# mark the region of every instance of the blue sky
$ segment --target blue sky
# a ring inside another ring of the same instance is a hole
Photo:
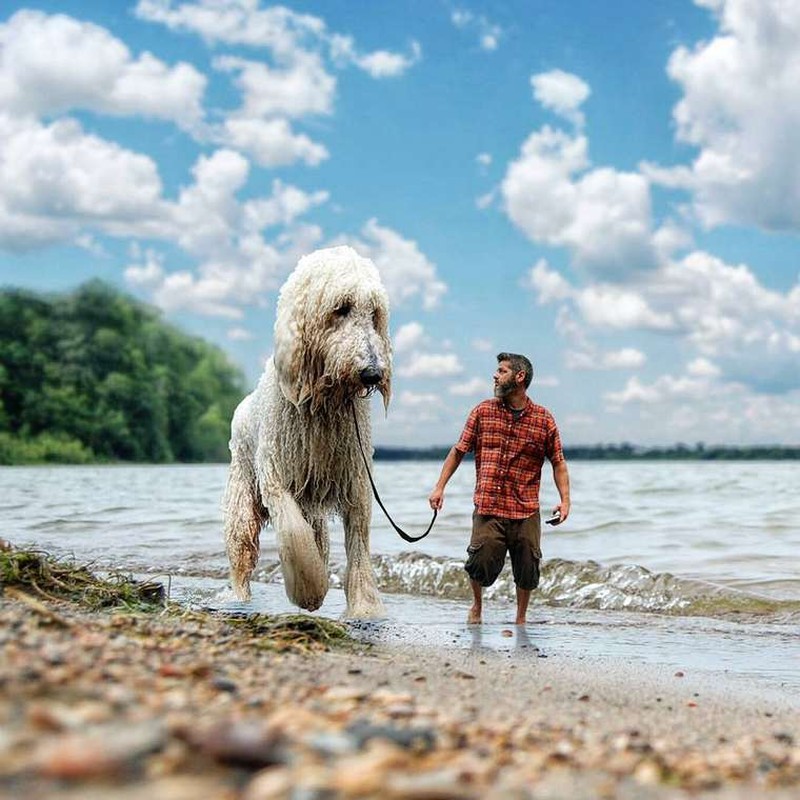
[[[531,395],[554,412],[566,443],[800,443],[800,138],[800,0],[690,0],[467,3],[427,0],[269,4],[261,0],[140,0],[113,3],[63,0],[33,4],[5,2],[0,16],[0,283],[44,290],[65,290],[96,276],[162,308],[165,318],[222,346],[255,382],[270,351],[276,292],[300,254],[345,241],[376,262],[390,293],[395,360],[393,400],[386,420],[376,406],[376,442],[384,444],[442,445],[456,439],[469,408],[489,394],[498,350],[529,354],[537,371]]]

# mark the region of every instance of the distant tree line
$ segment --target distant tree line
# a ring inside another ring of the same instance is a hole
[[[682,443],[661,447],[647,447],[622,444],[565,447],[565,457],[574,460],[694,460],[709,461],[732,460],[789,460],[800,459],[800,446],[759,445],[747,446],[710,446],[700,443],[691,446]]]
[[[0,291],[0,463],[117,461],[156,462],[225,461],[228,457],[227,445],[231,414],[244,393],[244,376],[218,348],[167,325],[156,310],[122,294],[103,282],[94,280],[68,295],[42,295],[14,289]]]
[[[753,446],[709,446],[699,443],[691,447],[681,443],[665,447],[643,447],[625,443],[565,447],[565,457],[569,460],[701,460],[705,461],[738,460],[800,460],[800,446],[757,445]],[[428,460],[443,461],[450,448],[437,446],[427,448],[375,447],[374,460],[389,461],[412,460]]]

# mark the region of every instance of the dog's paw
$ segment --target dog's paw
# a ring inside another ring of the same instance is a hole
[[[357,595],[348,597],[347,607],[343,615],[343,619],[359,620],[361,619],[370,620],[385,619],[387,616],[382,600],[376,590]]]

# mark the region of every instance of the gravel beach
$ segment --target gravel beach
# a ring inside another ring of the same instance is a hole
[[[333,649],[284,647],[279,650],[263,636],[212,615],[139,614],[85,611],[71,603],[34,601],[8,590],[0,600],[0,794],[4,798],[242,799],[283,798],[548,798],[797,797],[800,790],[800,718],[797,698],[706,675],[597,659],[541,658],[529,653],[350,643]]]

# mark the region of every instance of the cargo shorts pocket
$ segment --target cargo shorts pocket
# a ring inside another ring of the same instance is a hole
[[[503,566],[503,558],[497,558],[492,547],[485,547],[485,541],[474,544],[470,544],[467,549],[468,556],[464,568],[470,578],[485,587],[492,585],[497,578]]]
[[[480,552],[483,547],[483,542],[472,543],[467,546],[467,558],[465,566],[466,571],[472,575],[472,573],[476,568],[480,561]]]
[[[512,570],[515,582],[518,588],[525,590],[532,590],[538,587],[540,580],[540,559],[537,555],[536,549],[528,542],[522,542],[519,547],[512,555]]]
[[[485,570],[481,562],[480,556],[480,552],[483,546],[483,542],[475,544],[469,544],[467,548],[467,559],[464,568],[471,579],[483,584],[485,577]]]

